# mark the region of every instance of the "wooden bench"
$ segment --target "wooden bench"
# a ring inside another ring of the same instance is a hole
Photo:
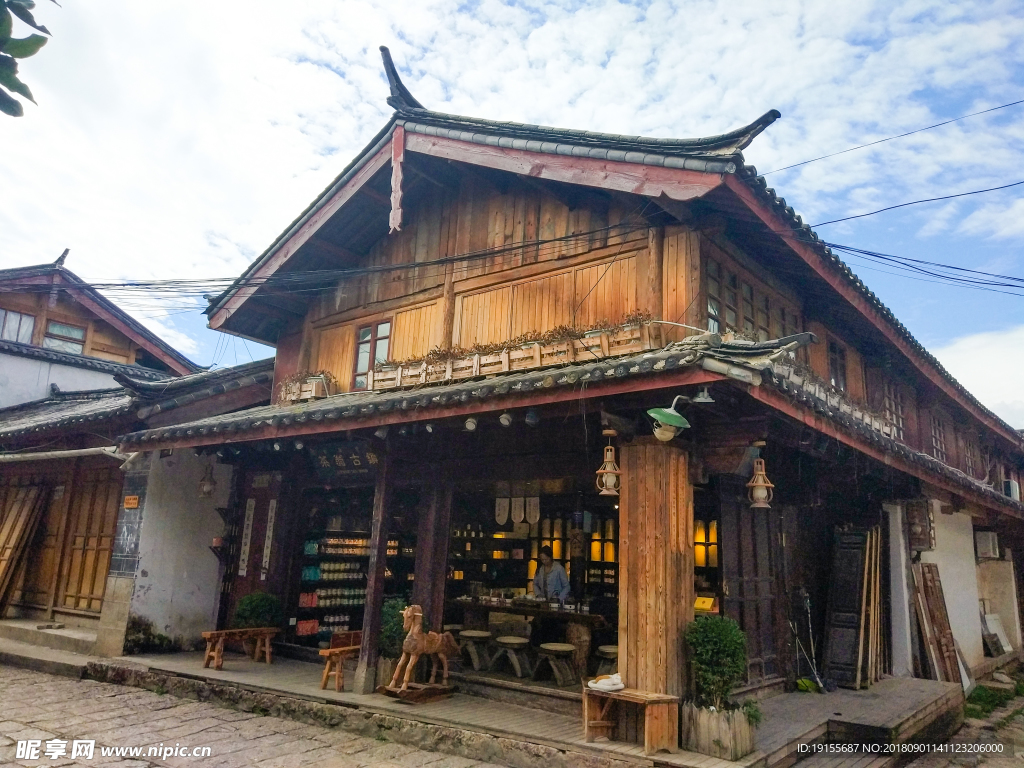
[[[362,639],[362,631],[337,632],[332,635],[330,648],[320,650],[319,654],[326,659],[326,662],[321,681],[321,690],[325,689],[331,675],[335,675],[335,690],[339,692],[343,691],[344,677],[344,661],[359,652]]]
[[[258,662],[261,656],[267,664],[272,663],[271,640],[279,631],[277,628],[264,627],[260,628],[233,629],[202,632],[202,636],[207,642],[203,668],[208,668],[212,660],[214,670],[222,670],[224,642],[229,640],[243,642],[248,639],[254,639],[256,643],[252,658]]]
[[[643,715],[643,754],[647,756],[662,750],[678,752],[679,697],[646,692],[628,688],[612,692],[593,690],[584,683],[582,705],[585,741],[591,742],[598,738],[612,739],[616,724],[612,717],[616,702],[624,702],[641,707]]]

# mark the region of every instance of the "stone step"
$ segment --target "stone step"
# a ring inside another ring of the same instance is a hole
[[[91,654],[96,641],[97,633],[78,628],[67,628],[60,624],[35,620],[19,619],[0,620],[0,638],[62,651],[86,655]]]

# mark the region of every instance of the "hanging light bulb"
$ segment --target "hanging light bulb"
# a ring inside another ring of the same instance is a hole
[[[615,449],[611,442],[612,438],[617,435],[616,430],[603,430],[602,434],[608,438],[608,444],[604,449],[604,460],[597,472],[596,486],[601,495],[619,496],[619,491],[621,473],[615,459]]]
[[[531,427],[535,427],[539,425],[541,419],[538,412],[535,409],[531,408],[525,414],[524,420],[527,425]]]
[[[706,385],[700,391],[697,396],[694,397],[691,402],[695,404],[710,404],[716,401],[709,395],[709,389]]]
[[[748,489],[748,497],[751,502],[751,509],[770,509],[770,502],[773,497],[773,485],[768,479],[765,472],[765,461],[759,458],[754,460],[754,475],[746,485]]]
[[[464,425],[466,430],[471,432],[476,430],[478,424],[477,419],[473,417],[466,418],[465,425]]]
[[[213,476],[213,467],[212,463],[207,466],[205,473],[199,482],[199,492],[200,498],[208,498],[212,497],[215,491],[217,484]]]
[[[508,427],[512,424],[513,420],[512,414],[508,412],[503,412],[499,417],[499,421],[502,426]]]

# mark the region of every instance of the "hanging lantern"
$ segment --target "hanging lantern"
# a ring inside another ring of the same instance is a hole
[[[648,415],[655,421],[653,433],[658,440],[664,442],[670,441],[682,430],[690,427],[689,423],[676,408],[677,403],[681,400],[685,402],[689,399],[678,395],[673,400],[672,405],[667,408],[654,408],[647,411]],[[708,402],[704,400],[700,402]]]
[[[207,468],[203,476],[199,482],[199,492],[200,498],[208,498],[212,497],[216,488],[217,484],[213,476],[213,467],[212,462]]]
[[[774,486],[768,479],[765,473],[765,461],[759,458],[754,460],[754,475],[746,485],[749,489],[748,494],[752,509],[770,509],[769,503],[772,499]]]
[[[619,496],[620,477],[621,473],[615,459],[615,449],[610,439],[618,434],[613,430],[604,430],[602,434],[609,438],[609,443],[604,449],[604,460],[597,472],[596,486],[601,495]]]

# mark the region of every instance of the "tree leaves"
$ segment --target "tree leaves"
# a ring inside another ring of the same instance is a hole
[[[4,55],[0,55],[0,85],[9,90],[25,97],[35,103],[35,101],[28,86],[23,83],[18,79],[17,74],[18,67],[17,62],[14,58]]]
[[[18,78],[18,59],[27,58],[36,54],[47,43],[47,37],[37,34],[32,34],[24,38],[13,38],[13,18],[17,17],[21,22],[46,35],[50,35],[49,29],[35,21],[32,11],[35,7],[35,0],[0,0],[0,112],[12,116],[23,116],[23,105],[10,94],[17,94],[36,103],[29,87]]]
[[[6,4],[9,11],[19,18],[19,19],[33,28],[48,35],[51,34],[46,27],[37,23],[32,15],[31,10],[35,5],[34,0],[7,0]]]
[[[0,44],[0,52],[7,54],[16,58],[27,58],[32,56],[40,50],[47,43],[47,38],[41,35],[33,34],[26,38],[12,38]]]
[[[23,116],[23,108],[20,102],[16,100],[0,88],[0,111],[8,115],[18,117]]]

